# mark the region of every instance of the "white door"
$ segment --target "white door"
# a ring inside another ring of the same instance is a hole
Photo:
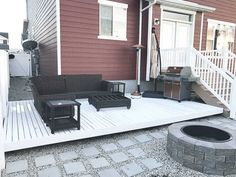
[[[192,35],[191,30],[191,24],[178,22],[174,21],[169,21],[163,20],[162,24],[161,37],[161,44],[160,44],[162,49],[177,48],[184,48],[189,47],[192,45],[192,41],[191,39]]]
[[[191,31],[191,25],[189,24],[177,22],[176,25],[177,25],[176,32],[176,39],[175,48],[183,48],[190,47],[191,45],[191,37],[192,35],[190,29]]]
[[[175,48],[175,38],[176,34],[175,30],[176,26],[175,22],[167,21],[163,21],[162,28],[163,29],[161,33],[161,40],[160,44],[162,49]]]

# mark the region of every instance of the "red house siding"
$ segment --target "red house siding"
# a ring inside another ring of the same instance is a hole
[[[206,44],[207,26],[207,19],[211,19],[228,22],[232,23],[236,23],[236,13],[235,9],[236,5],[236,1],[234,0],[226,0],[222,1],[210,0],[191,0],[189,1],[194,2],[203,5],[210,6],[216,8],[216,9],[214,12],[210,13],[205,13],[204,16],[203,34],[202,39],[202,49],[205,50],[206,48]],[[197,30],[199,33],[200,29],[200,24],[198,21],[198,27],[196,24],[195,28],[196,27],[195,33]],[[198,39],[197,38],[197,34],[195,37],[196,44]],[[234,45],[234,52],[236,52],[236,45]],[[235,42],[236,40],[236,35],[235,37]],[[199,31],[198,29],[199,27]],[[198,47],[197,48],[198,50]]]
[[[97,1],[79,0],[61,0],[61,17],[61,56],[62,74],[77,74],[84,73],[88,74],[97,73],[101,73],[104,79],[135,79],[136,56],[135,51],[131,46],[138,43],[138,27],[139,3],[135,0],[118,0],[115,2],[128,3],[127,26],[127,41],[108,40],[98,39],[99,31],[99,5]]]
[[[160,5],[155,5],[153,8],[153,19],[156,18],[158,18],[160,21],[161,17],[161,12]],[[156,35],[157,34],[159,38],[158,38],[160,41],[160,24],[157,26],[155,26],[156,31]]]
[[[194,42],[193,47],[198,50],[199,50],[200,39],[201,27],[201,22],[202,14],[201,12],[197,12],[195,17],[195,21],[194,34]],[[202,42],[202,48],[205,48],[206,42]],[[203,38],[202,39],[203,41]]]

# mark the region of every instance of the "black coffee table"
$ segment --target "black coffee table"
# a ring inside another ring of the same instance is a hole
[[[120,95],[116,95],[112,94],[110,95],[102,95],[94,96],[90,96],[88,100],[89,104],[92,104],[97,110],[98,111],[102,108],[120,107],[127,107],[129,110],[131,106],[131,99],[128,98]]]
[[[82,105],[78,102],[70,100],[51,100],[46,102],[46,124],[49,125],[52,134],[54,134],[54,131],[60,129],[71,128],[78,127],[76,128],[80,129],[80,105]],[[77,116],[77,120],[74,119],[74,106],[77,106],[77,111],[78,109]]]

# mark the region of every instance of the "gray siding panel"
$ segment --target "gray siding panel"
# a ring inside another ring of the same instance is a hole
[[[43,75],[57,75],[57,32],[56,9],[56,0],[27,0],[27,11],[29,23],[29,29],[28,27],[29,34],[29,38],[32,39],[36,40],[39,44],[40,56],[40,74]]]

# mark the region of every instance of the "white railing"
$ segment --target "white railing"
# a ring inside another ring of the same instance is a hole
[[[200,52],[193,48],[183,48],[181,49],[169,49],[161,50],[162,63],[163,69],[167,68],[169,66],[191,66],[194,76],[199,77],[201,83],[220,101],[228,108],[229,108],[231,113],[230,117],[235,118],[236,114],[236,99],[235,100],[232,98],[236,98],[236,84],[235,78],[233,78],[220,67],[218,67],[224,64],[220,63],[224,60],[220,59],[221,55],[218,51],[210,51],[208,54],[206,51],[204,55]],[[210,53],[214,54],[214,58],[209,59]]]
[[[2,50],[0,50],[0,172],[1,170],[1,169],[5,168],[5,161],[4,150],[4,146],[5,136],[3,128],[4,119],[6,118],[7,114],[8,99],[9,81],[9,64],[8,53]]]
[[[233,79],[228,75],[220,68],[212,62],[205,56],[203,56],[200,52],[195,49],[191,49],[193,54],[191,60],[194,60],[194,64],[192,68],[192,71],[193,69],[195,75],[200,78],[200,82],[216,97],[228,108],[230,108],[230,101],[231,91],[233,83]]]
[[[232,77],[235,78],[236,76],[236,55],[233,53],[227,50],[210,50],[208,51],[201,51],[201,53],[205,56],[218,67],[221,68],[228,74]]]
[[[161,51],[162,65],[162,69],[165,69],[170,66],[189,66],[190,64],[189,56],[189,52],[187,51],[190,51],[189,48],[178,48],[174,49],[162,49]]]
[[[236,78],[236,55],[233,53],[229,51],[226,51],[225,58],[226,58],[226,62],[225,67],[226,67],[228,72],[235,78]]]

